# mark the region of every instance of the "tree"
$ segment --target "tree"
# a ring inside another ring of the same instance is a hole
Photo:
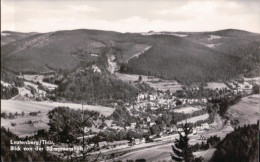
[[[142,76],[140,74],[138,79],[139,83],[143,82],[142,81]]]
[[[259,94],[260,88],[260,86],[258,85],[254,85],[252,89],[254,94]]]
[[[179,134],[179,139],[176,139],[174,145],[172,145],[172,149],[174,153],[173,155],[171,152],[171,156],[173,160],[178,161],[192,162],[196,161],[200,161],[202,160],[201,156],[200,158],[196,158],[193,156],[191,148],[188,142],[189,142],[189,140],[188,135],[192,133],[192,126],[187,123],[185,123],[185,124],[181,126],[183,132],[178,132]],[[183,134],[184,132],[184,136]]]
[[[177,99],[176,104],[177,106],[182,104],[182,101],[178,100]]]

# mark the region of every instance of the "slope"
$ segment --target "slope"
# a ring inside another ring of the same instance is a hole
[[[158,77],[177,80],[184,83],[216,81],[229,79],[242,73],[251,71],[255,69],[259,63],[258,56],[259,50],[256,49],[260,41],[258,34],[251,33],[237,30],[226,30],[213,32],[189,33],[179,32],[177,36],[173,34],[168,35],[166,31],[164,34],[149,35],[145,35],[134,33],[120,33],[108,31],[91,30],[79,29],[80,30],[60,31],[49,33],[36,34],[31,36],[2,46],[1,52],[2,57],[1,62],[1,69],[4,69],[15,72],[29,72],[37,73],[50,70],[64,70],[73,71],[79,68],[85,68],[98,62],[105,67],[107,66],[107,60],[102,55],[115,55],[115,61],[121,64],[121,72],[139,74],[154,75]],[[218,44],[214,48],[206,46],[206,43]],[[237,51],[241,51],[239,55]],[[252,63],[247,63],[252,60]],[[242,47],[244,51],[240,50]]]
[[[233,65],[237,60],[237,58],[233,56],[227,56],[222,53],[209,48],[184,38],[179,37],[170,35],[152,35],[150,36],[146,36],[146,41],[148,41],[152,48],[137,58],[131,59],[124,69],[122,69],[123,72],[134,73],[138,73],[149,75],[153,75],[164,78],[169,79],[175,79],[183,83],[197,82],[206,81],[216,80],[227,79],[236,75],[237,73],[233,67]]]
[[[33,33],[24,33],[16,32],[8,31],[4,31],[2,32],[1,33],[1,46],[15,41],[20,40],[22,39],[33,35],[37,33],[31,32]]]

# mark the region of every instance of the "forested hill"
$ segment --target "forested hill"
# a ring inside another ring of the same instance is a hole
[[[174,79],[180,82],[185,82],[187,83],[192,82],[209,81],[221,79],[227,79],[234,76],[238,73],[234,67],[234,66],[238,60],[238,58],[234,56],[228,56],[200,44],[195,43],[186,39],[174,36],[162,35],[154,35],[146,37],[147,41],[151,44],[152,48],[137,58],[131,59],[126,67],[127,70],[122,72],[139,73],[149,75],[153,75],[164,78],[169,79]]]
[[[245,126],[240,128],[237,128],[231,133],[226,136],[225,139],[218,144],[216,152],[215,152],[211,161],[216,162],[246,162],[257,162],[259,158],[259,133],[258,135],[259,129],[259,121],[258,124],[250,125]]]
[[[18,37],[16,32],[12,32],[2,35],[1,41],[1,68],[16,73],[22,72],[27,73],[37,73],[52,70],[56,71],[61,70],[75,71],[76,69],[88,67],[98,62],[103,55],[116,55],[116,60],[121,66],[121,72],[129,73],[153,75],[164,78],[171,79],[175,79],[183,83],[201,82],[225,80],[243,73],[253,76],[257,73],[257,68],[259,71],[259,57],[260,35],[244,31],[230,29],[228,30],[200,33],[183,33],[184,37],[175,33],[153,34],[122,33],[106,31],[79,29],[80,30],[60,31],[48,33],[37,33],[29,34],[16,40],[14,39],[10,42],[2,42],[7,39]],[[107,60],[102,60],[102,66],[108,66]]]

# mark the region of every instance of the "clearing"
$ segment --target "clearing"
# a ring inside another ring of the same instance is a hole
[[[205,115],[194,116],[196,117],[189,118],[186,120],[183,120],[179,122],[176,123],[178,124],[182,124],[183,122],[183,124],[187,122],[186,121],[188,122],[187,123],[194,123],[201,120],[205,120],[208,119],[209,115],[210,114],[203,114]]]
[[[219,39],[221,38],[221,36],[215,35],[210,35],[210,39],[209,37],[208,40]]]
[[[1,85],[5,87],[11,87],[12,85],[1,80]]]
[[[125,82],[130,83],[128,82],[133,82],[138,81],[139,76],[143,77],[142,78],[142,81],[148,84],[155,89],[156,89],[160,90],[165,91],[169,90],[170,92],[174,93],[178,90],[181,90],[183,86],[176,81],[172,80],[167,80],[158,78],[153,76],[139,75],[129,74],[115,73],[118,78]]]
[[[19,76],[19,78],[23,78],[25,80],[36,83],[39,82],[45,87],[50,90],[53,90],[58,87],[57,85],[44,82],[43,83],[44,75],[22,75],[24,76]]]
[[[49,111],[59,106],[64,106],[69,107],[73,109],[81,109],[81,104],[68,103],[50,102],[44,101],[40,102],[32,101],[7,100],[1,100],[1,113],[6,112],[7,114],[10,113],[16,113],[21,114],[23,111],[25,115],[23,116],[20,115],[13,119],[7,119],[1,118],[1,126],[5,126],[3,127],[8,128],[20,137],[30,136],[34,134],[37,130],[43,129],[47,129],[50,127],[46,124],[50,121],[49,120],[47,116],[48,111]],[[109,107],[99,106],[84,105],[84,109],[90,110],[97,111],[104,115],[104,116],[108,116],[112,114],[114,110],[114,109]],[[40,112],[35,116],[30,116],[29,113],[32,112]],[[11,126],[15,124],[17,125],[13,126]]]
[[[228,113],[231,117],[231,118],[236,119],[239,121],[239,126],[242,126],[246,124],[253,124],[257,123],[257,120],[259,120],[259,105],[260,107],[259,100],[260,96],[259,94],[257,95],[253,95],[246,97],[242,98],[240,102],[233,106],[229,108]]]
[[[10,112],[14,113],[16,112],[21,113],[22,111],[27,112],[39,111],[43,112],[47,112],[52,109],[56,107],[62,106],[67,107],[74,109],[81,109],[82,105],[81,104],[71,103],[52,102],[46,101],[36,102],[38,101],[29,101],[9,100],[1,100],[1,112]],[[112,114],[114,110],[115,109],[110,107],[100,106],[84,105],[84,109],[86,109],[92,111],[97,111],[104,115],[104,116],[108,116]]]
[[[225,88],[230,89],[223,83],[214,82],[210,82],[206,84],[208,85],[204,88],[212,89],[213,89],[213,90],[218,88],[219,89],[224,89]]]
[[[195,107],[189,106],[187,107],[183,107],[176,109],[174,109],[174,112],[179,113],[191,114],[192,113],[195,111],[201,110],[203,108],[199,107]]]

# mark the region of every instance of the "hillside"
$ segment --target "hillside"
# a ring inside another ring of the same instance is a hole
[[[139,73],[149,75],[153,75],[164,78],[169,79],[174,79],[180,82],[186,83],[191,82],[208,81],[222,79],[228,79],[228,77],[236,75],[235,68],[234,70],[233,65],[237,61],[237,57],[228,56],[199,44],[193,42],[186,39],[175,36],[161,35],[154,35],[145,37],[150,41],[152,48],[144,54],[140,56],[136,59],[132,59],[127,66],[126,72],[133,73]]]
[[[37,33],[24,33],[16,32],[8,31],[4,31],[2,32],[1,33],[1,46],[4,45],[5,45],[12,42],[26,38],[35,34]]]
[[[259,66],[260,62],[260,49],[259,51],[260,43],[260,34],[248,32],[247,31],[232,29],[225,29],[227,30],[222,30],[210,32],[162,32],[146,33],[149,35],[154,35],[169,36],[173,35],[193,42],[204,46],[222,54],[227,56],[231,56],[230,58],[234,61],[235,56],[235,63],[231,64],[234,71],[235,75],[238,73],[242,73],[249,77],[259,76],[260,72]]]
[[[225,54],[226,55],[235,56],[239,58],[238,62],[236,64],[236,68],[243,72],[246,76],[250,77],[259,76],[260,72],[259,68],[260,58],[260,49],[259,51],[260,43],[260,34],[252,33],[244,31],[231,29],[227,29],[229,30],[224,30],[213,32],[198,33],[194,33],[188,36],[187,39],[189,39],[195,42],[197,42],[203,45]]]
[[[217,149],[213,156],[214,157],[210,160],[213,162],[220,162],[218,161],[227,162],[235,162],[239,161],[244,162],[254,162],[258,161],[259,157],[258,158],[259,140],[259,121],[257,124],[249,125],[242,127],[237,128],[232,132],[230,133],[218,144]]]
[[[121,72],[128,73],[151,75],[168,79],[174,79],[183,83],[216,81],[227,80],[240,74],[254,72],[253,77],[257,72],[257,68],[259,64],[259,48],[260,39],[259,34],[256,34],[232,29],[214,32],[186,33],[181,32],[177,33],[166,32],[157,34],[150,33],[148,34],[122,33],[107,31],[92,30],[78,29],[80,30],[61,31],[37,34],[3,45],[1,51],[1,69],[17,73],[21,72],[28,73],[37,73],[52,70],[59,71],[57,70],[74,71],[80,68],[85,68],[97,63],[104,67],[108,67],[107,62],[102,55],[115,55],[115,61],[121,65]]]
[[[74,30],[72,31],[59,31],[51,33],[37,34],[30,37],[25,38],[21,40],[10,43],[6,45],[2,46],[1,54],[2,58],[1,61],[3,69],[7,69],[16,72],[29,72],[34,73],[46,71],[51,70],[72,70],[87,64],[91,64],[95,62],[99,59],[99,55],[107,48],[114,47],[114,49],[122,53],[126,53],[130,57],[141,50],[147,46],[143,44],[137,44],[133,42],[119,42],[123,35],[119,33],[114,32],[110,32],[91,30]],[[125,57],[122,59],[126,60],[129,58]]]

